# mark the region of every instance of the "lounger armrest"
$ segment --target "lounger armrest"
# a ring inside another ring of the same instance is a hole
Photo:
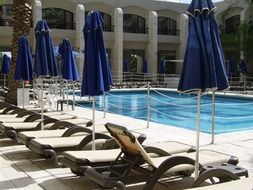
[[[21,118],[25,116],[29,116],[28,117],[32,115],[37,114],[35,112],[27,110],[23,111],[22,111],[18,113],[16,117],[19,118]]]
[[[69,128],[68,130],[63,133],[62,137],[68,137],[76,133],[83,132],[90,134],[92,133],[92,130],[85,127],[78,126],[74,126],[73,125],[73,124],[71,125],[74,127]]]
[[[9,113],[14,114],[13,111],[16,110],[21,110],[21,108],[14,106],[10,106],[8,107],[1,113],[5,114]]]
[[[52,123],[56,123],[58,120],[59,122],[59,120],[52,118],[46,118],[48,119],[44,119],[44,125],[46,125]],[[40,122],[36,127],[34,130],[41,130],[42,122]]]
[[[84,175],[97,184],[105,188],[109,188],[112,189],[116,187],[117,189],[122,190],[126,190],[126,188],[124,184],[121,181],[117,180],[112,179],[114,178],[106,177],[104,176],[99,173],[93,168],[89,166],[87,166],[84,171]]]
[[[158,155],[159,156],[169,156],[172,155],[162,149],[156,147],[150,146],[144,146],[146,145],[143,146],[144,150],[148,153],[153,153]]]
[[[35,113],[32,115],[31,115],[24,120],[24,122],[31,122],[41,119],[41,114]],[[44,115],[44,119],[51,118],[49,117]]]
[[[72,123],[67,121],[59,121],[54,124],[48,129],[53,130],[54,130],[62,128],[71,128],[69,127],[76,126]]]
[[[223,182],[228,181],[241,179],[238,176],[227,170],[225,169],[215,168],[213,169],[207,170],[201,173],[200,173],[199,177],[195,180],[192,186],[194,189],[194,187],[198,187],[204,182],[209,179],[215,178],[219,179],[219,182]]]
[[[83,140],[79,143],[80,144],[76,146],[76,150],[80,150],[85,148],[88,144],[92,142],[92,134],[85,136]],[[112,137],[105,134],[99,133],[95,133],[95,140],[102,139],[112,139]]]

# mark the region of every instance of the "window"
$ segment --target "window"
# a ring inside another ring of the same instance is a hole
[[[123,28],[124,32],[135,33],[146,33],[145,30],[145,18],[141,17],[137,15],[131,14],[124,14],[123,19],[124,20],[123,23]]]
[[[225,32],[228,33],[233,33],[237,31],[238,31],[240,23],[240,15],[236,15],[236,16],[231,17],[225,20]]]
[[[50,28],[63,29],[74,29],[73,17],[73,13],[63,9],[57,8],[47,8],[42,10],[42,18],[46,20]]]
[[[163,35],[179,35],[177,28],[177,25],[176,20],[173,19],[168,17],[158,17],[158,34]]]
[[[108,14],[103,12],[100,12],[101,15],[104,21],[103,30],[104,31],[111,32],[112,31],[111,22],[111,15]],[[90,11],[88,11],[85,12],[85,16],[86,18],[89,12]]]
[[[11,26],[12,24],[12,5],[8,4],[4,5],[1,5],[0,8],[0,26]]]

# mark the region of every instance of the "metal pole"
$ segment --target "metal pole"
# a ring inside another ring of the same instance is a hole
[[[6,75],[4,73],[4,87],[6,87]]]
[[[106,116],[105,105],[105,91],[103,94],[103,110],[104,114],[103,112],[103,118],[107,117]]]
[[[69,91],[68,84],[68,80],[66,80],[67,90],[67,111],[69,111]]]
[[[25,101],[25,97],[24,84],[24,80],[22,80],[23,94],[23,110],[24,108]]]
[[[246,79],[245,74],[243,74],[243,78],[244,88],[244,93],[246,93]]]
[[[75,87],[73,83],[73,110],[75,110]]]
[[[200,91],[198,91],[198,96],[197,111],[197,116],[196,121],[197,119],[196,128],[196,151],[195,166],[195,181],[198,177],[199,165],[199,145],[200,141],[199,143],[200,129]]]
[[[147,94],[147,128],[149,128],[150,124],[150,82],[148,82],[147,85],[148,85]]]
[[[92,135],[92,150],[95,150],[96,149],[95,144],[95,96],[93,96],[92,101],[93,106],[92,107],[92,124],[93,128]]]
[[[213,89],[212,94],[212,137],[211,144],[214,144],[215,128],[215,92]]]
[[[41,130],[44,130],[44,115],[43,114],[44,108],[43,93],[43,76],[41,79]]]

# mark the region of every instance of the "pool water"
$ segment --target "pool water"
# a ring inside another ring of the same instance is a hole
[[[171,125],[192,130],[196,130],[197,95],[181,94],[174,92],[160,90],[162,91],[150,91],[150,121],[151,121],[167,125]],[[253,129],[253,99],[248,99],[236,98],[215,95],[215,133],[217,134]],[[139,119],[147,120],[147,106],[148,104],[147,91],[111,91],[105,95],[105,108],[106,112],[114,113],[128,116]],[[207,95],[201,97],[201,132],[211,133],[211,121],[212,103],[211,96]],[[96,109],[101,111],[104,109],[103,96],[97,96]],[[82,104],[79,106],[87,107],[91,107],[91,104]]]

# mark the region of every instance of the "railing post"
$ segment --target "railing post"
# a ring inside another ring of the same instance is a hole
[[[149,128],[150,118],[150,82],[148,82],[147,85],[148,89],[147,90],[147,128]]]

